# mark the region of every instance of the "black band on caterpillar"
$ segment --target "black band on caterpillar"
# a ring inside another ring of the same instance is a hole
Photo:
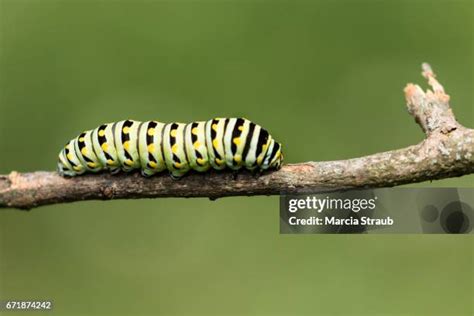
[[[212,168],[218,170],[229,168],[233,170],[238,170],[242,168],[261,171],[268,169],[280,169],[283,159],[281,144],[277,143],[267,131],[258,125],[244,118],[218,118],[207,121],[192,122],[188,124],[178,123],[172,123],[166,124],[155,121],[142,122],[130,120],[104,124],[93,130],[83,132],[76,138],[67,143],[65,147],[59,154],[58,171],[63,176],[74,176],[89,172],[96,172],[107,170],[114,173],[120,170],[127,172],[139,168],[144,176],[149,176],[167,169],[174,178],[182,177],[190,170],[204,172]]]

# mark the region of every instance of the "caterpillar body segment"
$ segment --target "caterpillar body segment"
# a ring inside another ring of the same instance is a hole
[[[170,123],[165,126],[164,133],[164,141],[163,150],[165,159],[165,163],[168,170],[173,178],[178,178],[182,176],[187,173],[190,169],[185,147],[185,141],[184,132],[186,124],[180,123]]]
[[[227,119],[214,119],[206,122],[206,143],[208,151],[210,165],[216,170],[222,170],[226,167],[224,159],[224,149],[223,142],[224,132],[226,127]]]
[[[112,173],[123,171],[127,172],[137,169],[141,170],[142,175],[149,176],[167,170],[173,178],[180,178],[191,170],[205,172],[212,168],[216,170],[221,170],[228,168],[235,171],[244,168],[249,170],[262,171],[268,169],[280,169],[283,159],[281,144],[277,143],[267,131],[258,125],[244,118],[218,118],[207,121],[198,121],[187,124],[181,123],[163,123],[155,121],[142,122],[130,120],[104,124],[93,130],[83,132],[79,136],[68,142],[59,155],[58,172],[64,176],[73,176],[107,170]]]
[[[200,122],[194,122],[187,125],[184,132],[185,134],[186,153],[189,160],[189,164],[190,168],[199,172],[204,172],[210,169],[211,167],[209,159],[208,150],[206,139],[206,126],[207,122],[202,121]]]
[[[103,169],[110,170],[113,174],[121,170],[121,165],[119,161],[114,139],[115,139],[113,131],[114,124],[104,124],[93,130],[91,137],[92,137],[94,151]]]
[[[115,146],[119,162],[123,171],[127,172],[136,169],[140,168],[140,162],[137,143],[138,143],[138,128],[142,122],[128,120],[117,122],[114,131]]]
[[[138,140],[140,140],[138,143],[142,175],[149,176],[167,169],[164,160],[163,152],[162,148],[163,144],[163,132],[165,124],[154,121],[149,121],[142,124],[139,130]]]

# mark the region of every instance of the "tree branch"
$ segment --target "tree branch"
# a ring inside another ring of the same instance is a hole
[[[276,195],[284,193],[322,192],[360,188],[385,187],[464,175],[474,173],[474,130],[463,127],[456,120],[449,105],[449,98],[428,64],[423,64],[423,75],[433,90],[423,91],[418,85],[408,84],[405,90],[408,110],[426,134],[426,139],[416,145],[405,148],[347,160],[303,163],[286,165],[279,171],[267,173],[257,178],[246,172],[241,172],[235,180],[230,172],[211,172],[204,174],[191,174],[178,181],[174,181],[166,175],[144,178],[137,173],[114,175],[104,174],[79,176],[74,178],[63,178],[55,172],[10,173],[10,175],[0,175],[0,208],[9,208],[29,209],[43,205],[88,200],[130,199],[164,197],[208,197],[212,199],[227,196]]]

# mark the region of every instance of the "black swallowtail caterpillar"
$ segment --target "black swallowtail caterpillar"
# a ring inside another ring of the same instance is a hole
[[[104,124],[93,130],[86,131],[67,143],[64,149],[59,153],[58,172],[64,176],[74,176],[89,172],[97,172],[105,170],[115,173],[121,170],[126,172],[141,168],[142,175],[148,176],[167,170],[173,178],[180,178],[190,170],[205,172],[211,168],[221,170],[227,167],[233,170],[244,168],[255,171],[262,171],[268,169],[279,169],[283,160],[281,144],[276,142],[267,131],[258,125],[244,118],[217,118],[207,121],[193,122],[188,124],[178,123],[172,123],[166,124],[155,121],[142,122],[131,120],[126,120],[114,123]]]

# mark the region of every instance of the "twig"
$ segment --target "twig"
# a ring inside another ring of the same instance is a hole
[[[274,195],[285,193],[320,192],[364,188],[387,187],[404,184],[464,175],[474,173],[474,130],[463,127],[456,120],[449,105],[449,97],[428,64],[423,64],[423,75],[433,90],[423,91],[418,85],[408,84],[405,90],[408,110],[426,134],[426,138],[419,144],[405,148],[347,160],[319,162],[310,162],[286,165],[279,171],[265,174],[257,179],[246,172],[239,174],[236,180],[229,172],[212,172],[204,174],[192,174],[179,181],[174,181],[166,175],[143,179],[138,173],[115,175],[104,174],[79,176],[74,178],[63,178],[54,172],[10,173],[10,175],[0,175],[0,208],[9,208],[29,209],[43,205],[88,200],[133,199],[163,197],[207,197],[211,199],[227,196]]]

